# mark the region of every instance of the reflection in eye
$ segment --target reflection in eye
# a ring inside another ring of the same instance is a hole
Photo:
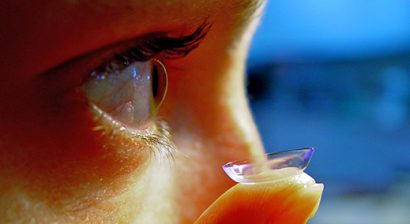
[[[156,59],[152,59],[144,62],[135,61],[131,63],[121,64],[121,70],[116,63],[112,63],[103,71],[94,71],[91,75],[90,79],[84,84],[83,89],[90,103],[103,113],[115,121],[120,123],[129,130],[142,130],[148,128],[165,96],[167,87],[167,74],[164,65]]]

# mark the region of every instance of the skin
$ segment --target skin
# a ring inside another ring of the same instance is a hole
[[[1,66],[4,72],[0,76],[0,104],[0,127],[0,223],[54,222],[63,223],[192,223],[224,192],[234,185],[221,170],[221,165],[229,161],[258,156],[264,152],[249,111],[244,90],[244,63],[250,38],[257,24],[262,4],[254,0],[238,0],[220,1],[198,0],[194,2],[183,0],[153,1],[144,0],[124,1],[105,0],[99,1],[58,0],[52,1],[6,1],[1,2],[0,13],[0,32]],[[96,122],[79,88],[84,77],[89,75],[83,71],[98,66],[97,62],[88,64],[100,57],[99,49],[153,32],[168,32],[173,35],[188,35],[206,20],[213,26],[198,48],[185,57],[180,59],[162,61],[169,71],[169,89],[158,116],[167,122],[170,128],[173,142],[177,149],[172,158],[160,153],[155,154],[149,142],[135,142],[128,144],[127,136],[111,138],[108,134],[93,130]],[[239,192],[250,191],[240,188]]]

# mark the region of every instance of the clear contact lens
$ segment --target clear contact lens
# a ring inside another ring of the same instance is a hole
[[[312,157],[315,148],[308,147],[310,148],[305,148],[289,150],[265,154],[265,158],[255,161],[246,160],[230,162],[224,165],[223,168],[227,175],[233,180],[239,183],[255,183],[276,180],[291,176],[303,171],[308,165]]]

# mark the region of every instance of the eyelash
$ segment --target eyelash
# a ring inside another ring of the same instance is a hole
[[[130,64],[138,61],[140,62],[147,61],[154,58],[160,58],[166,60],[178,59],[186,56],[193,50],[197,48],[208,32],[211,26],[206,22],[205,22],[197,28],[192,34],[180,37],[170,37],[160,33],[152,34],[137,42],[134,46],[129,48],[122,52],[114,54],[112,58],[95,69],[94,72],[99,73],[122,70]]]

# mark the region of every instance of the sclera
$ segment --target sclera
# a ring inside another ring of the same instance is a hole
[[[223,169],[228,176],[233,180],[239,183],[250,184],[258,183],[262,182],[279,180],[291,176],[296,175],[306,169],[312,157],[314,150],[313,146],[307,148],[295,149],[265,154],[265,158],[261,158],[256,161],[243,160],[230,162],[223,165]]]

